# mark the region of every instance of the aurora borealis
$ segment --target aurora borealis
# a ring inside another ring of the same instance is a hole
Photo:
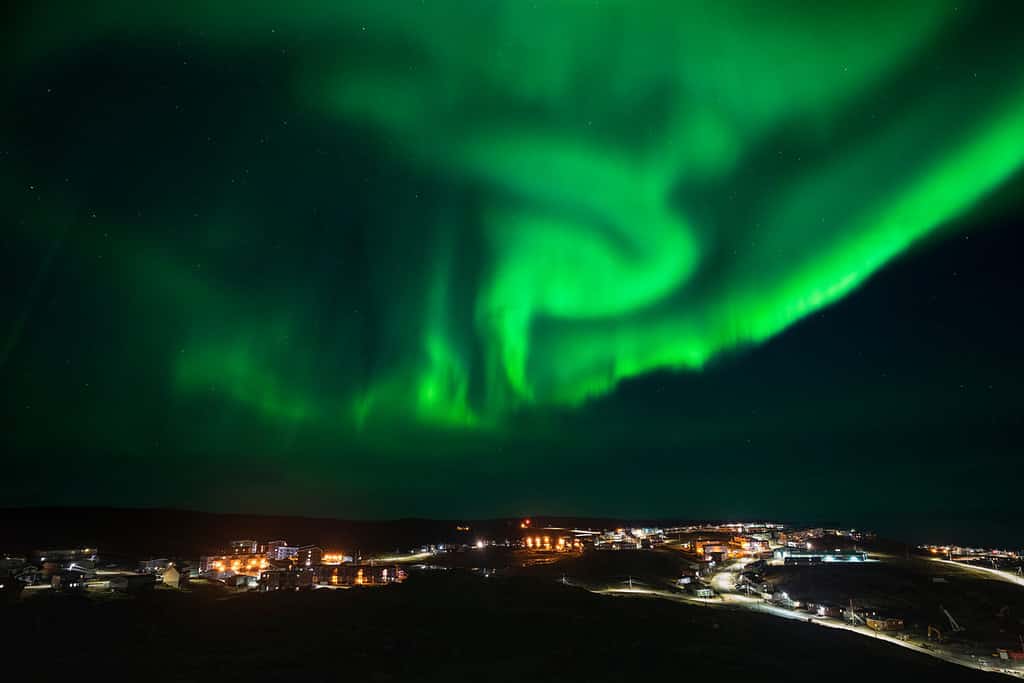
[[[831,424],[871,392],[836,380],[817,396],[779,397],[775,427],[765,428],[760,418],[709,416],[699,402],[776,403],[771,391],[746,378],[772,348],[900,259],[962,239],[1012,215],[1024,152],[1024,64],[1018,20],[1005,5],[955,2],[730,3],[541,1],[305,2],[33,3],[16,15],[7,41],[14,77],[5,97],[3,196],[13,228],[6,237],[10,284],[0,370],[16,392],[4,407],[23,461],[78,447],[120,468],[151,458],[260,471],[230,495],[271,488],[282,476],[300,490],[283,507],[302,510],[306,498],[395,501],[408,494],[416,511],[474,481],[508,478],[522,492],[538,463],[565,473],[616,457],[681,481],[684,466],[731,458],[750,430],[788,434],[808,419]],[[238,507],[188,478],[152,488],[152,499]],[[987,384],[995,360],[963,373],[935,354],[933,370],[950,372],[950,384]],[[508,506],[559,506],[543,487]],[[923,408],[898,428],[928,434],[933,417]],[[816,366],[801,353],[782,362],[789,374]],[[739,462],[787,450],[777,439]],[[618,477],[587,483],[597,501]],[[649,515],[672,508],[665,490]],[[670,384],[671,406],[654,386]]]

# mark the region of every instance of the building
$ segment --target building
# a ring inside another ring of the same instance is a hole
[[[97,548],[83,547],[85,548],[57,549],[42,549],[34,551],[33,556],[38,558],[39,563],[53,563],[62,567],[67,568],[73,563],[96,562],[99,552]]]
[[[259,553],[259,545],[256,540],[237,540],[231,541],[229,545],[230,549],[230,554],[235,555],[251,555]]]
[[[281,546],[274,546],[272,555],[268,550],[268,557],[274,560],[283,561],[288,560],[296,555],[299,549],[299,546],[292,546],[285,545]]]
[[[84,590],[86,585],[84,572],[69,570],[55,572],[50,578],[52,590],[59,592],[75,592]]]
[[[822,617],[827,617],[838,618],[842,616],[842,608],[838,605],[830,603],[818,603],[815,607],[815,615]]]
[[[569,552],[582,550],[582,541],[570,535],[549,532],[545,534],[543,530],[536,533],[524,535],[521,541],[521,547],[527,550],[543,552]]]
[[[299,547],[289,546],[286,540],[280,539],[269,541],[264,544],[263,550],[269,559],[274,560],[285,560],[291,557],[298,549]]]
[[[97,561],[90,559],[81,559],[79,560],[72,560],[64,565],[65,569],[80,571],[86,574],[88,578],[96,577]]]
[[[296,552],[297,562],[300,567],[309,567],[321,564],[323,555],[323,549],[317,546],[308,545],[298,548]]]
[[[594,550],[636,550],[640,548],[642,539],[628,530],[622,529],[618,529],[613,531],[604,531],[594,539]]]
[[[44,582],[41,570],[33,565],[28,564],[19,570],[15,570],[11,572],[16,579],[24,585],[29,586]],[[48,581],[48,577],[45,579]]]
[[[259,578],[255,576],[243,574],[235,574],[225,578],[224,581],[225,585],[236,588],[241,588],[246,589],[259,587]]]
[[[168,587],[180,589],[188,584],[189,575],[187,571],[181,570],[173,564],[169,564],[161,575],[163,584]]]
[[[139,569],[140,573],[162,574],[173,562],[168,558],[153,558],[155,559],[146,560],[140,563]]]
[[[868,560],[867,552],[860,550],[828,550],[808,549],[804,547],[797,547],[788,546],[778,548],[773,551],[773,559],[782,561],[788,565],[812,565],[824,563],[847,563],[864,562]]]
[[[693,596],[698,598],[707,599],[715,597],[715,594],[712,588],[696,582],[691,582],[687,587],[687,589]]]
[[[697,577],[705,577],[711,575],[714,569],[715,563],[712,559],[700,557],[700,559],[692,560],[683,559],[687,570],[687,573]]]
[[[731,543],[747,554],[756,554],[768,551],[770,549],[768,540],[755,538],[751,536],[737,536],[732,539]]]
[[[761,592],[761,597],[768,602],[789,609],[800,607],[801,603],[791,598],[787,592],[778,588],[768,587]]]
[[[0,572],[15,572],[25,567],[27,563],[26,558],[18,556],[5,555],[0,558]]]
[[[878,631],[898,631],[904,629],[904,620],[896,617],[873,615],[866,618],[866,625],[873,630]]]
[[[313,582],[323,586],[372,586],[403,582],[406,577],[406,573],[399,565],[322,565],[314,569]]]
[[[261,571],[269,567],[269,562],[265,554],[240,554],[236,555],[204,556],[200,558],[200,573],[206,574],[229,575],[237,574],[256,575]]]
[[[341,564],[347,562],[345,561],[351,562],[352,560],[351,556],[347,556],[340,552],[324,552],[321,560],[321,564]]]
[[[696,546],[698,555],[703,555],[704,557],[719,563],[725,561],[731,554],[730,549],[726,544],[718,543],[706,543]]]
[[[1021,643],[1022,650],[1019,651],[1006,648],[997,648],[996,653],[999,659],[1003,660],[1024,661],[1024,643]]]
[[[257,589],[263,592],[282,591],[295,591],[312,588],[314,571],[306,569],[297,570],[273,570],[262,572]]]

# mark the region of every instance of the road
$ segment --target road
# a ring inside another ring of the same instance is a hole
[[[1024,588],[1024,578],[1015,574],[1006,571],[954,561],[947,560],[939,558],[929,558],[933,561],[947,565],[952,565],[957,567],[964,571],[1015,584]]]
[[[716,598],[704,599],[667,590],[639,587],[612,587],[600,589],[587,589],[602,595],[648,597],[719,609],[746,610],[768,614],[773,616],[851,632],[895,645],[951,663],[987,672],[1001,673],[1024,679],[1024,670],[1015,670],[999,666],[999,660],[990,660],[939,650],[932,646],[926,647],[912,641],[902,640],[884,632],[877,632],[866,627],[831,618],[814,616],[768,603],[760,598],[735,592],[735,579],[742,564],[736,564],[711,576],[710,583],[718,594]],[[1007,577],[1016,578],[1012,575],[1002,573]],[[985,569],[978,567],[967,567],[971,569]]]
[[[421,562],[427,559],[434,557],[437,553],[429,552],[421,552],[417,553],[403,554],[381,556],[377,556],[366,558],[366,561],[372,564],[375,563],[410,563]]]

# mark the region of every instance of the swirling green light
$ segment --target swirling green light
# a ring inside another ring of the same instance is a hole
[[[428,261],[420,281],[381,297],[384,317],[407,317],[410,330],[404,339],[372,339],[401,349],[362,381],[346,379],[313,392],[307,376],[281,368],[264,321],[254,312],[230,323],[207,320],[186,340],[190,352],[172,360],[177,387],[186,394],[217,385],[231,400],[282,421],[340,420],[360,428],[376,417],[464,427],[490,424],[524,405],[576,404],[611,389],[622,379],[660,368],[697,369],[725,350],[765,340],[846,294],[914,242],[964,213],[1019,169],[1024,156],[1024,62],[1013,40],[998,30],[1000,10],[941,2],[876,3],[644,2],[451,2],[176,3],[173,7],[99,2],[77,7],[60,26],[44,21],[22,37],[22,55],[38,61],[55,45],[80,46],[108,38],[136,39],[196,28],[235,60],[264,46],[295,45],[293,92],[281,93],[345,129],[367,131],[400,162],[477,196],[472,221],[455,229],[430,215],[404,229],[434,236],[435,250],[390,256],[404,262]],[[476,264],[471,282],[451,274],[468,260]]]

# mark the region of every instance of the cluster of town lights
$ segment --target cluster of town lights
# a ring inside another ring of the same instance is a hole
[[[525,536],[524,541],[527,548],[534,549],[550,549],[554,548],[558,550],[564,550],[570,547],[579,547],[579,541],[570,542],[564,537],[558,537],[553,545],[550,536]]]
[[[236,573],[240,573],[243,569],[248,570],[260,570],[267,569],[269,565],[268,559],[264,558],[259,559],[253,558],[244,563],[241,559],[235,559],[228,562],[221,560],[214,561],[211,566],[219,572],[221,572],[229,570]]]

